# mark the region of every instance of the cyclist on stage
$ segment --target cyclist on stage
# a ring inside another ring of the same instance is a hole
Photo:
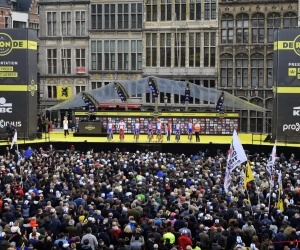
[[[109,118],[107,125],[107,141],[108,141],[112,140],[113,142],[113,124]]]
[[[136,121],[134,125],[134,140],[138,141],[140,132],[140,126],[139,119],[136,119]]]
[[[163,129],[162,124],[159,118],[156,123],[156,130],[157,138],[157,142],[162,142],[163,139],[162,134],[162,127]]]
[[[181,126],[180,121],[175,120],[174,130],[175,136],[175,142],[180,142],[180,138]]]
[[[148,136],[147,141],[150,142],[152,140],[153,136],[153,124],[152,120],[149,120],[147,126],[147,132]]]
[[[192,140],[193,128],[193,124],[192,119],[189,119],[188,123],[187,124],[187,128],[188,138],[188,142],[191,142]]]
[[[124,140],[124,131],[126,126],[122,119],[121,119],[118,125],[119,133],[119,138],[122,143]]]

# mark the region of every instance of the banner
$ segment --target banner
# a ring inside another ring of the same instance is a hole
[[[13,139],[11,145],[11,150],[13,148],[14,144],[18,143],[17,142],[17,131],[15,131]]]
[[[273,167],[275,162],[276,154],[276,140],[275,143],[273,147],[271,155],[269,157],[267,164],[266,170],[269,176],[271,177],[271,176],[273,172],[274,167]]]
[[[232,170],[233,172],[236,168],[237,167],[246,161],[247,161],[247,158],[245,152],[237,134],[236,130],[234,130],[234,131],[231,144],[230,147],[229,153],[227,158],[226,175],[225,173],[224,188],[226,193],[228,192],[228,188],[230,184]]]
[[[299,29],[278,29],[274,31],[273,76],[275,97],[273,101],[273,107],[272,111],[273,115],[272,122],[272,137],[277,139],[277,141],[293,142],[298,143],[300,142],[300,124],[299,126],[300,106],[299,96],[300,90],[300,33]]]
[[[245,190],[247,186],[247,182],[248,183],[254,180],[254,178],[252,170],[250,165],[248,161],[247,163],[246,170],[245,169],[244,178],[244,188]]]
[[[1,116],[0,121],[0,137],[5,137],[6,129],[7,124],[11,122],[17,129],[20,137],[29,137],[34,138],[37,132],[37,122],[36,118],[37,114],[37,33],[35,30],[27,29],[16,29],[1,29],[0,32],[0,112]]]
[[[70,86],[58,86],[56,87],[57,91],[57,99],[62,100],[66,100],[71,98],[72,96],[72,87]]]

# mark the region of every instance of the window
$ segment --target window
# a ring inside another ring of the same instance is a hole
[[[118,4],[118,28],[121,29],[128,29],[129,27],[129,4]]]
[[[117,51],[118,53],[118,70],[128,70],[129,68],[129,41],[127,40],[119,40],[118,43]]]
[[[280,28],[281,26],[281,18],[279,13],[269,13],[267,19],[267,42],[269,43],[273,43],[273,39],[274,33],[275,30]]]
[[[52,98],[50,99],[54,98],[57,98],[57,91],[56,86],[47,86],[48,98]]]
[[[273,56],[272,54],[268,54],[266,60],[267,58],[267,83],[267,87],[270,88],[273,86]]]
[[[286,28],[297,27],[298,25],[297,14],[295,13],[289,12],[291,13],[288,13],[284,14],[283,20],[283,24],[284,28]]]
[[[9,28],[10,26],[9,17],[5,17],[5,28]]]
[[[115,29],[116,27],[115,18],[116,20],[116,15],[115,4],[104,4],[104,21],[105,29]]]
[[[146,20],[149,21],[157,21],[157,0],[147,0],[146,5]]]
[[[161,21],[171,21],[172,19],[172,0],[161,0]]]
[[[142,22],[143,24],[142,15],[142,3],[131,3],[131,28],[133,29],[142,28]]]
[[[221,43],[224,44],[232,44],[233,42],[233,33],[234,35],[233,28],[234,24],[233,17],[232,15],[223,15],[221,19]]]
[[[132,41],[131,42],[131,70],[142,70],[142,54],[143,48],[142,41],[140,40],[136,41],[134,40]]]
[[[109,41],[104,41],[104,69],[107,70],[115,70],[116,68],[116,57],[115,53],[116,49],[116,41],[114,40],[107,40]]]
[[[76,49],[75,52],[76,60],[75,58],[76,62],[76,66],[77,68],[81,67],[85,68],[85,49]]]
[[[61,12],[61,34],[65,36],[70,36],[71,34],[71,12]]]
[[[192,67],[200,67],[200,62],[201,56],[200,58],[201,52],[201,34],[199,33],[189,33],[189,66]]]
[[[248,87],[248,56],[245,54],[237,54],[235,60],[236,72],[236,87]]]
[[[186,0],[175,0],[175,12],[176,16],[175,17],[177,21],[182,20],[186,20]]]
[[[204,16],[205,20],[211,20],[209,19],[215,20],[216,18],[216,0],[205,0],[205,11]]]
[[[36,30],[37,32],[37,37],[39,37],[39,23],[29,23],[29,27],[32,29]]]
[[[84,86],[76,86],[75,89],[76,94],[79,94],[81,92],[85,92],[86,87]]]
[[[91,29],[102,29],[102,4],[92,4],[91,7]]]
[[[47,36],[56,36],[57,34],[57,19],[56,12],[47,12]]]
[[[214,32],[205,32],[204,35],[204,67],[214,67],[215,65],[216,46],[216,33]]]
[[[57,74],[57,49],[47,49],[47,60],[48,74]]]
[[[91,41],[91,57],[92,59],[91,70],[102,70],[102,41]]]
[[[86,19],[85,16],[86,12],[84,11],[76,11],[75,15],[76,21],[75,19],[76,31],[76,36],[86,35],[86,29],[85,24],[86,26],[85,19]]]
[[[201,1],[203,0],[190,0],[190,20],[201,20]]]
[[[262,112],[250,111],[250,131],[253,132],[258,132],[262,133],[264,129],[263,126],[263,114]],[[250,102],[258,106],[263,107],[264,107],[263,102],[263,100],[257,98],[253,98],[255,99],[250,100]]]
[[[13,28],[26,28],[26,22],[14,21],[13,22]]]
[[[263,55],[259,54],[255,54],[251,56],[251,86],[254,88],[261,87],[259,88],[263,87],[264,83],[264,59]]]
[[[102,83],[100,82],[92,82],[91,84],[91,88],[94,89],[100,88],[102,85]]]
[[[265,18],[263,14],[258,13],[253,15],[251,20],[252,24],[252,43],[264,43],[265,22]]]
[[[232,87],[233,81],[233,60],[231,55],[229,54],[225,54],[221,55],[220,67],[221,71],[221,87]]]
[[[146,66],[150,66],[155,67],[157,66],[157,34],[155,33],[150,33],[146,34]]]
[[[245,14],[238,14],[236,18],[236,43],[249,43],[249,16]]]
[[[175,40],[174,51],[175,57],[174,66],[181,67],[185,67],[186,53],[186,33],[176,33],[175,36]]]
[[[161,33],[160,36],[160,66],[163,67],[171,67],[171,33]]]
[[[62,74],[71,74],[71,49],[61,49],[61,62],[62,70]]]

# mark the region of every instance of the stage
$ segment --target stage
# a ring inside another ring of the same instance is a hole
[[[156,135],[154,138],[155,140],[151,143],[147,142],[147,135],[140,135],[140,139],[137,143],[133,139],[133,135],[126,133],[124,142],[119,142],[119,138],[116,134],[115,137],[114,142],[106,142],[106,137],[74,137],[72,132],[65,139],[62,131],[58,132],[55,132],[50,132],[49,135],[44,133],[42,139],[28,140],[19,139],[18,142],[19,149],[24,149],[30,146],[36,149],[42,148],[47,149],[51,143],[56,150],[65,150],[74,145],[77,150],[84,151],[91,149],[99,151],[111,151],[117,148],[131,152],[138,150],[144,151],[145,150],[177,153],[194,154],[200,151],[204,151],[208,149],[211,152],[216,152],[216,150],[221,149],[224,153],[228,150],[232,139],[232,135],[204,135],[200,136],[201,143],[195,143],[195,136],[193,136],[193,141],[188,143],[187,135],[182,135],[180,143],[175,143],[175,135],[171,135],[171,141],[167,143],[165,135],[162,143],[156,143]],[[252,153],[262,153],[260,152],[270,153],[274,144],[270,142],[264,142],[268,134],[239,134],[239,137],[244,148]],[[278,142],[277,144],[278,152],[283,152],[287,154],[295,153],[299,152],[300,144],[290,144]],[[3,150],[10,145],[2,141],[0,144],[1,149]]]

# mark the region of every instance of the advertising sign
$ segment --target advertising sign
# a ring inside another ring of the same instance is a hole
[[[6,131],[6,126],[8,122],[12,122],[13,125],[17,127],[18,135],[19,136],[33,137],[37,129],[37,75],[37,40],[36,31],[28,29],[0,29],[0,115],[0,133],[2,138]]]
[[[232,135],[234,130],[234,129],[238,130],[238,113],[226,113],[224,118],[220,118],[218,113],[183,113],[169,112],[165,112],[160,114],[159,118],[164,127],[168,123],[173,129],[175,122],[180,122],[181,126],[181,134],[187,134],[187,124],[191,119],[195,125],[197,121],[200,126],[200,134],[205,135]],[[138,118],[140,125],[140,134],[147,134],[148,123],[154,121],[153,113],[147,112],[95,112],[96,120],[103,122],[103,128],[102,132],[106,134],[106,127],[109,120],[113,125],[114,133],[117,133],[117,126],[121,119],[123,120],[126,125],[124,132],[130,134],[134,134],[134,124]],[[80,124],[88,121],[88,112],[75,112],[75,117],[76,121],[75,125],[80,132]]]

